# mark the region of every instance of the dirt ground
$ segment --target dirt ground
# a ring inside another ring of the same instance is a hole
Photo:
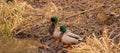
[[[58,44],[60,45],[55,45],[54,42],[55,39],[49,36],[48,31],[48,30],[50,19],[53,16],[57,16],[59,20],[58,26],[63,25],[67,26],[69,30],[70,30],[74,33],[80,35],[81,37],[90,36],[93,34],[91,33],[95,33],[95,35],[99,38],[102,34],[103,29],[106,28],[107,28],[109,33],[107,34],[111,36],[110,38],[112,38],[115,36],[119,36],[113,39],[115,40],[115,43],[119,43],[117,42],[120,41],[120,16],[114,18],[108,21],[107,25],[105,25],[98,19],[97,18],[97,13],[98,13],[97,9],[95,9],[85,12],[82,11],[84,11],[101,6],[102,5],[104,5],[104,7],[100,7],[104,10],[102,11],[108,12],[112,12],[112,10],[117,9],[119,9],[120,11],[120,0],[32,0],[34,1],[30,0],[25,0],[28,4],[32,5],[32,7],[36,10],[35,13],[37,14],[41,14],[37,16],[31,15],[33,17],[27,16],[27,18],[31,18],[30,20],[28,19],[27,21],[32,24],[26,25],[26,27],[28,26],[30,27],[26,29],[28,30],[24,30],[18,33],[17,35],[25,35],[26,38],[26,35],[30,37],[33,36],[39,39],[42,44],[45,44],[50,46],[50,49],[44,48],[43,46],[39,46],[39,52],[42,53],[67,53],[67,51],[63,49],[63,43]],[[17,36],[22,38],[25,36]],[[18,27],[21,28],[22,28],[22,26]],[[81,13],[79,12],[83,12],[84,13]],[[37,18],[35,19],[32,18]],[[118,14],[120,14],[119,12]],[[83,41],[85,41],[84,39]]]

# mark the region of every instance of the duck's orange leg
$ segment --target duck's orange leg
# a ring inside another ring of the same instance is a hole
[[[65,43],[64,48],[69,49],[73,48],[72,47],[72,45],[70,44],[66,44]]]
[[[55,42],[57,44],[61,43],[60,42],[60,38],[57,38]]]

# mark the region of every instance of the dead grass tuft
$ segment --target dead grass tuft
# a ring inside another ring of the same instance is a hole
[[[119,47],[120,49],[120,44],[119,46],[120,43],[116,45],[116,43],[115,45],[112,39],[109,39],[109,37],[107,37],[107,30],[106,28],[103,32],[102,37],[98,39],[98,37],[97,39],[95,35],[93,32],[93,37],[92,38],[88,37],[87,38],[85,43],[83,42],[77,45],[73,46],[73,49],[68,52],[70,53],[119,53],[120,51]]]
[[[30,13],[32,8],[29,6],[31,5],[29,5],[25,2],[20,2],[16,1],[13,3],[9,2],[11,3],[7,3],[3,0],[2,0],[0,4],[0,53],[35,53],[33,52],[38,53],[37,47],[40,43],[36,40],[30,39],[19,39],[12,37],[16,34],[13,33],[14,29],[15,29],[20,25],[23,23],[24,23],[25,19],[22,15],[25,14]]]

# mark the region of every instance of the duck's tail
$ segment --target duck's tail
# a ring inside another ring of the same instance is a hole
[[[80,42],[82,40],[84,39],[81,37],[79,37]]]

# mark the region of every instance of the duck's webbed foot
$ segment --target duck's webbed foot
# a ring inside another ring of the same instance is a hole
[[[60,39],[58,37],[55,42],[55,44],[59,44],[60,43]]]
[[[72,48],[72,45],[70,44],[64,44],[64,48],[68,49],[68,50]]]

